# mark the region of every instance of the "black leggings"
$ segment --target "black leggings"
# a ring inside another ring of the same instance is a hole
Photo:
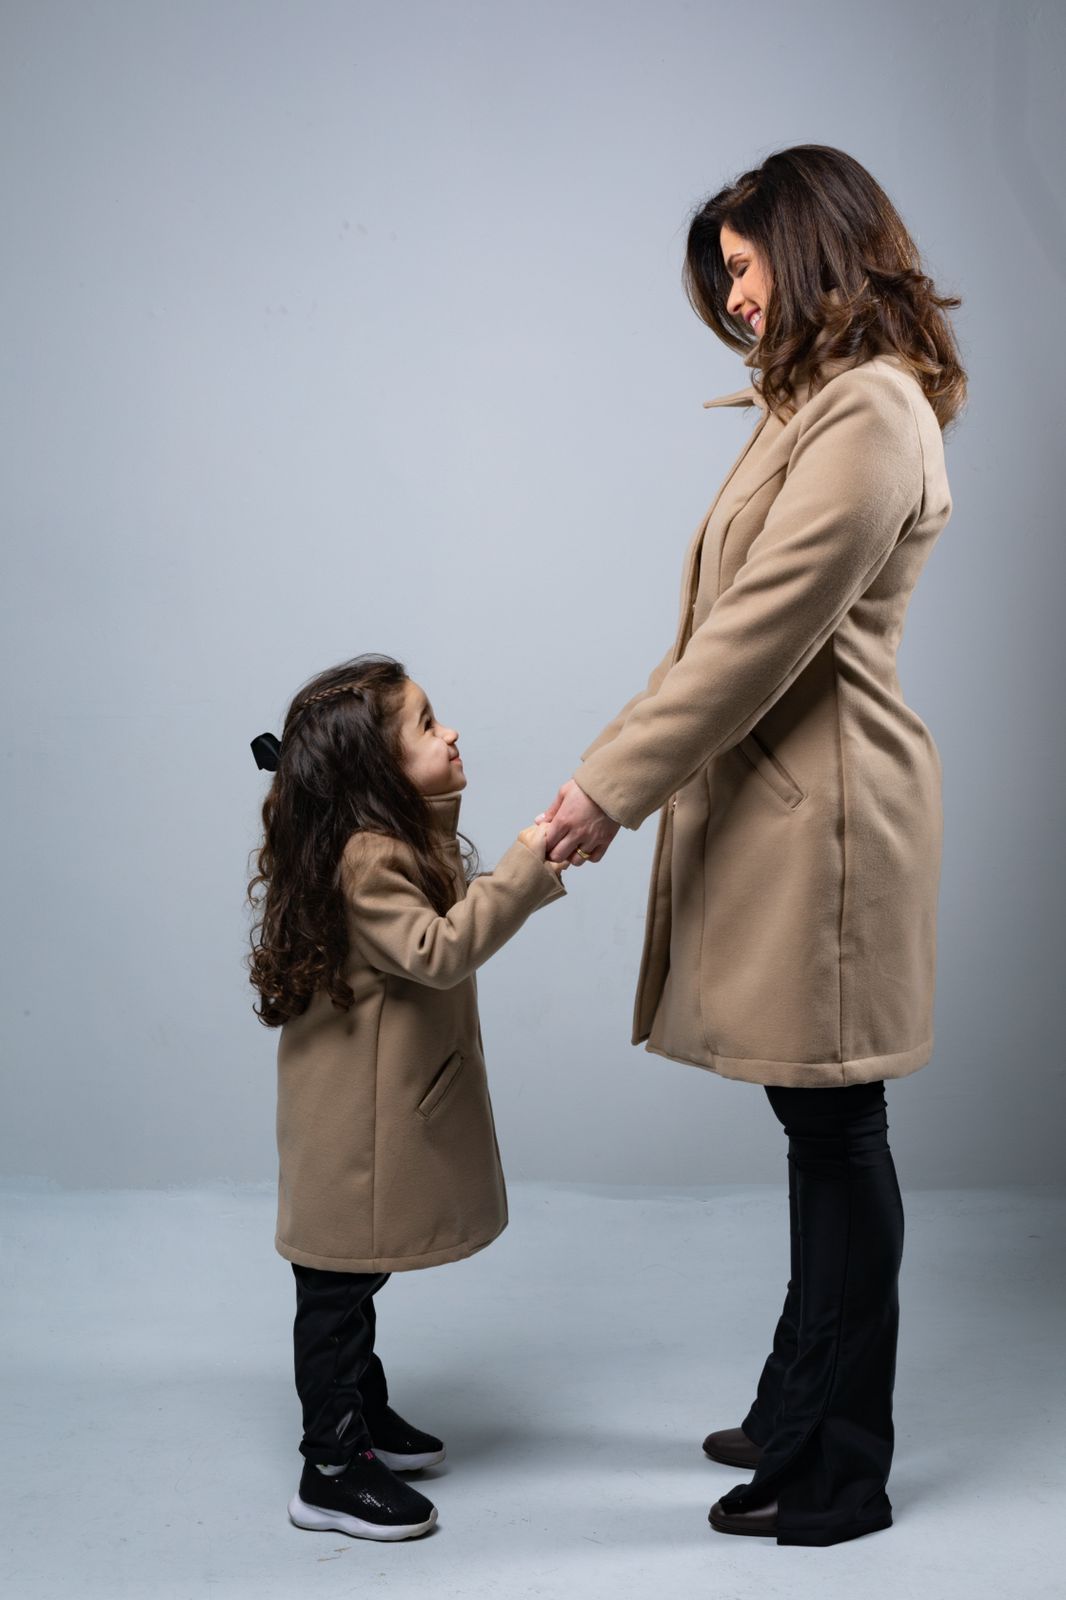
[[[296,1285],[296,1314],[294,1324],[294,1361],[296,1386],[302,1404],[303,1432],[300,1450],[308,1461],[319,1464],[341,1464],[371,1443],[370,1423],[387,1407],[388,1393],[384,1371],[374,1348],[376,1321],[374,1297],[390,1274],[362,1274],[329,1271],[292,1264]]]
[[[778,1543],[828,1546],[891,1525],[892,1512],[886,1489],[893,1448],[892,1402],[898,1329],[898,1278],[904,1231],[902,1199],[888,1142],[883,1081],[858,1085],[821,1088],[766,1088],[771,1105],[788,1136],[791,1263],[786,1299],[743,1431],[764,1451],[751,1483],[735,1488],[721,1500],[726,1511],[748,1509],[778,1499]]]

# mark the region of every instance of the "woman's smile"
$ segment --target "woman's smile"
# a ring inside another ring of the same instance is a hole
[[[746,322],[756,336],[761,335],[764,313],[772,287],[772,275],[767,264],[753,242],[736,232],[727,225],[723,225],[720,230],[719,242],[726,270],[731,280],[726,307],[728,315]]]

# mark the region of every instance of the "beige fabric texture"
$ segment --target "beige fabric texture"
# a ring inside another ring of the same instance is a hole
[[[381,834],[356,833],[343,856],[349,942],[346,976],[356,998],[349,1012],[338,1010],[320,990],[305,1015],[284,1024],[279,1041],[277,1123],[279,1182],[276,1248],[284,1258],[302,1265],[336,1271],[389,1272],[425,1267],[469,1256],[494,1240],[507,1224],[507,1200],[488,1088],[474,972],[511,938],[534,911],[567,893],[559,877],[516,838],[495,869],[466,884],[457,834],[460,794],[429,799],[435,822],[445,835],[455,881],[456,902],[445,917],[438,914],[416,885],[410,847]]]
[[[757,406],[759,419],[690,544],[684,568],[678,636],[649,679],[585,751],[574,779],[610,816],[632,830],[660,811],[631,1039],[659,1055],[760,1084],[821,1086],[899,1077],[924,1065],[932,1054],[937,904],[942,842],[941,761],[930,731],[903,697],[895,663],[909,598],[951,507],[940,426],[917,380],[895,355],[883,354],[859,363],[831,363],[822,388],[796,395],[797,410],[787,421],[770,412],[752,387],[706,404]]]

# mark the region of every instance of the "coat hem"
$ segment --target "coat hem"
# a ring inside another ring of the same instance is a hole
[[[275,1249],[285,1259],[297,1265],[324,1270],[359,1273],[398,1272],[433,1266],[467,1258],[485,1248],[497,1238],[507,1225],[506,1221],[495,1232],[477,1242],[447,1247],[415,1255],[358,1257],[335,1257],[302,1250],[291,1246],[275,1235]]]
[[[710,1052],[707,1059],[676,1055],[649,1042],[644,1043],[646,1051],[664,1058],[699,1067],[727,1078],[780,1087],[807,1087],[844,1086],[906,1076],[924,1066],[931,1058],[934,1042],[931,1038],[909,1050],[837,1062],[798,1062],[729,1057]],[[643,1040],[633,1039],[635,1045]]]

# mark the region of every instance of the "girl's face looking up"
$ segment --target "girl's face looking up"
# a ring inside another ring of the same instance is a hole
[[[409,678],[405,684],[403,701],[398,714],[403,770],[420,793],[427,796],[447,794],[465,789],[467,780],[457,746],[458,731],[438,723],[423,688]]]

